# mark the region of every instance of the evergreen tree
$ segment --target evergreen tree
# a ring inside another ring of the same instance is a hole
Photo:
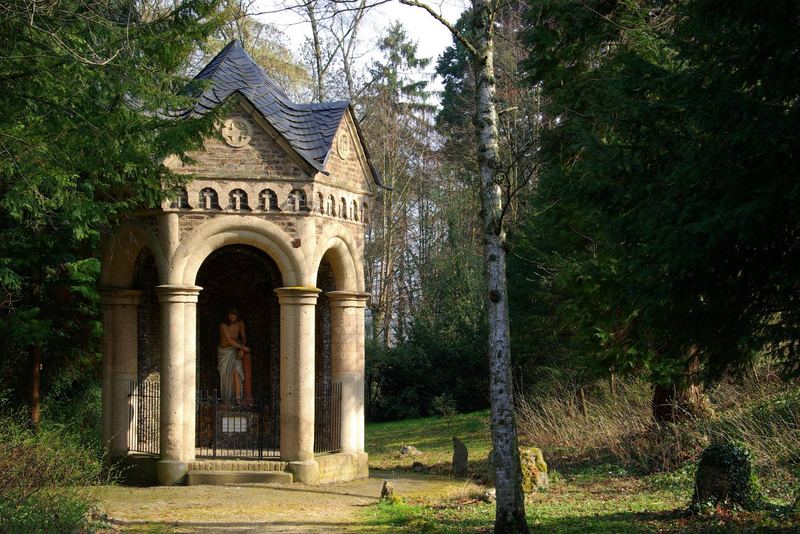
[[[587,366],[599,370],[643,369],[655,384],[654,413],[658,419],[672,419],[681,404],[690,409],[700,365],[710,377],[751,360],[760,351],[769,351],[796,369],[799,319],[796,294],[800,283],[800,243],[795,206],[798,200],[797,157],[800,152],[800,35],[797,31],[800,9],[797,3],[707,0],[628,2],[550,0],[533,2],[529,14],[530,30],[526,38],[532,54],[528,63],[532,83],[543,85],[550,125],[539,152],[544,169],[534,201],[537,211],[517,241],[516,255],[527,264],[532,293],[546,297],[547,305],[537,313],[560,319],[549,337],[565,336]]]
[[[99,327],[94,282],[98,273],[97,250],[102,233],[127,211],[159,205],[165,190],[177,181],[161,163],[168,156],[199,147],[203,136],[211,131],[213,116],[191,121],[179,114],[191,101],[183,90],[188,80],[179,76],[191,55],[217,30],[221,21],[216,0],[185,0],[163,7],[140,3],[63,1],[45,4],[14,0],[5,3],[0,28],[0,186],[0,349],[3,355],[0,371],[0,388],[20,398],[26,389],[30,392],[34,425],[38,421],[39,370],[43,369],[46,384],[97,373]]]

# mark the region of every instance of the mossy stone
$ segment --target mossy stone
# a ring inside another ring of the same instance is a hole
[[[692,508],[698,511],[705,507],[716,507],[752,509],[756,507],[760,499],[757,481],[753,471],[751,453],[745,444],[740,442],[717,443],[706,448],[701,455],[695,477],[695,489],[692,501]]]
[[[523,492],[527,494],[542,490],[548,489],[549,485],[548,466],[544,459],[541,449],[534,447],[519,447],[520,466],[522,477],[522,486]],[[488,467],[487,480],[490,484],[494,484],[495,480],[494,463],[494,449],[489,452],[488,459]]]

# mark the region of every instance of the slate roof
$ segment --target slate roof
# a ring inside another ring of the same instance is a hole
[[[348,101],[342,101],[306,104],[295,103],[255,62],[245,51],[238,41],[231,41],[209,62],[194,79],[209,82],[197,96],[197,101],[191,113],[201,116],[224,102],[237,91],[248,100],[303,159],[318,171],[324,172],[324,166],[332,146],[333,139],[344,115],[350,107]],[[371,162],[368,163],[377,184],[383,186]]]

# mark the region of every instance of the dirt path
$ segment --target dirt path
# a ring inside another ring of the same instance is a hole
[[[345,483],[311,487],[299,484],[283,485],[201,486],[136,488],[121,486],[97,487],[96,494],[117,532],[148,533],[249,533],[260,532],[303,533],[365,531],[363,507],[377,502],[384,479],[389,479],[399,494],[411,497],[449,494],[465,490],[465,483],[441,477],[401,473],[376,472],[368,479]]]

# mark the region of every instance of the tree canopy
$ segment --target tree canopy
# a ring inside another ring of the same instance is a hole
[[[543,335],[542,347],[557,340],[587,368],[603,373],[609,370],[644,369],[655,383],[676,383],[698,357],[710,376],[750,361],[765,350],[791,367],[797,365],[798,309],[796,305],[800,271],[800,238],[794,205],[798,202],[797,157],[800,152],[800,71],[800,36],[796,30],[800,12],[797,3],[706,0],[630,2],[546,0],[531,3],[525,40],[531,54],[526,64],[531,84],[540,85],[546,98],[546,128],[539,152],[542,170],[526,228],[516,236],[516,267],[528,289],[523,298],[538,303],[526,316],[559,318]]]
[[[129,210],[156,206],[177,179],[162,164],[165,158],[199,146],[204,135],[209,133],[214,116],[186,121],[179,115],[189,102],[182,73],[190,57],[200,49],[222,22],[217,0],[187,0],[164,6],[141,3],[62,1],[45,5],[21,0],[5,3],[0,33],[0,150],[0,349],[6,356],[2,362],[3,384],[24,392],[28,380],[20,380],[27,354],[41,354],[46,376],[67,383],[74,377],[97,369],[95,358],[99,331],[94,284],[99,269],[96,254],[103,232]]]

